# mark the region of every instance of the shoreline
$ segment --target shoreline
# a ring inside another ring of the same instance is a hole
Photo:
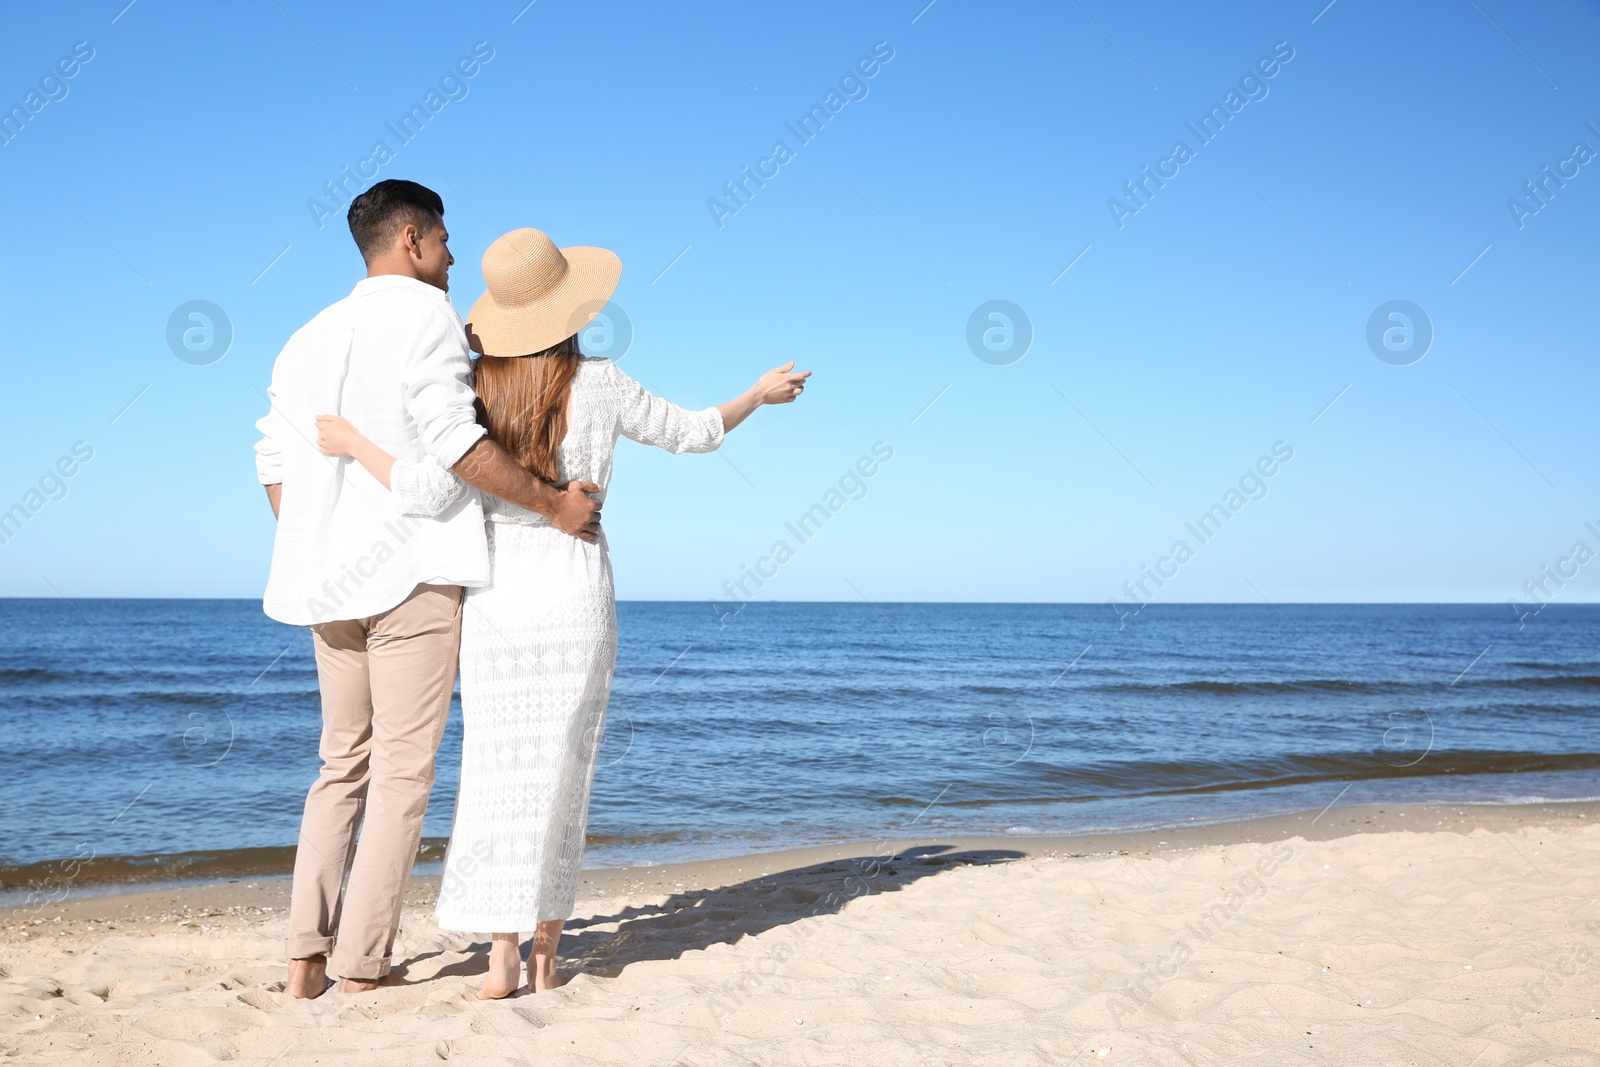
[[[114,892],[116,886],[152,888],[242,878],[271,878],[293,871],[294,845],[272,844],[162,852],[95,853],[85,840],[78,842],[79,855],[0,864],[0,908],[24,901],[32,894],[47,898],[65,888],[75,891]],[[1041,821],[1058,825],[1044,830],[1020,824],[1006,829],[945,827],[952,836],[1031,840],[1082,836],[1099,832],[1131,833],[1255,821],[1295,814],[1321,802],[1306,797],[1308,781],[1258,783],[1252,789],[1205,789],[1109,796],[1058,797],[1055,806],[1080,813],[1088,806],[1109,805],[1094,823],[1068,815],[1065,829],[1059,812]],[[1600,802],[1600,765],[1589,768],[1520,768],[1507,772],[1477,772],[1400,776],[1421,786],[1398,791],[1384,786],[1389,776],[1330,778],[1319,784],[1343,787],[1333,801],[1338,805],[1354,787],[1365,786],[1345,804],[1387,807],[1463,804],[1485,806]],[[590,833],[585,858],[599,868],[697,862],[712,856],[727,856],[730,841],[665,834],[623,835]],[[423,836],[413,874],[437,873],[445,856],[449,838]],[[811,842],[797,841],[792,833],[775,847],[762,843],[759,852],[796,850],[818,845],[847,847],[867,839],[848,837],[834,829]],[[1181,805],[1207,795],[1228,796],[1255,794],[1258,802],[1242,806],[1226,803]],[[1138,810],[1141,802],[1167,800],[1153,810]],[[749,839],[741,839],[733,847],[750,848]],[[1012,800],[1013,806],[1026,806],[1034,801]],[[1449,789],[1427,788],[1442,781]]]
[[[265,845],[162,853],[119,853],[46,859],[23,864],[0,864],[0,909],[71,896],[97,895],[248,879],[287,877],[292,873],[295,850],[293,845]],[[1061,841],[1107,834],[1120,836],[1164,832],[1187,832],[1212,826],[1247,825],[1300,815],[1304,797],[1284,796],[1278,805],[1262,805],[1254,809],[1201,811],[1186,818],[1175,811],[1148,821],[1123,822],[1103,830],[1087,822],[1068,830],[1044,831],[1018,826],[1009,831],[950,832],[951,839],[1034,843]],[[1494,795],[1494,791],[1454,789],[1455,797],[1395,795],[1353,798],[1347,805],[1393,810],[1458,806],[1517,809],[1548,805],[1600,804],[1594,781],[1587,788],[1564,797],[1561,789],[1540,788],[1525,799]],[[727,852],[718,841],[674,842],[666,849],[637,849],[668,853],[649,862],[616,862],[620,841],[610,836],[590,837],[584,860],[595,861],[594,870],[689,864],[747,855]],[[412,877],[438,876],[449,844],[447,837],[423,837]],[[871,844],[870,839],[837,837],[815,844],[787,843],[749,853],[803,852],[815,848],[851,848]],[[1338,804],[1353,786],[1370,784],[1365,778],[1348,781],[1333,803]],[[1541,771],[1524,771],[1510,776],[1490,775],[1491,779],[1545,774]]]
[[[742,881],[765,880],[838,868],[837,873],[861,879],[861,872],[911,862],[926,870],[958,863],[989,863],[1028,858],[1094,858],[1177,854],[1230,845],[1269,843],[1297,836],[1314,843],[1372,833],[1504,831],[1521,828],[1600,825],[1600,800],[1540,801],[1522,803],[1464,802],[1445,804],[1359,804],[1218,822],[1064,835],[922,835],[789,848],[714,858],[643,865],[584,868],[580,875],[578,900],[720,889]],[[156,881],[83,881],[72,885],[63,899],[0,904],[0,940],[7,940],[16,925],[33,922],[76,923],[231,908],[286,908],[291,872],[250,868],[199,879]],[[438,874],[413,874],[406,895],[406,907],[432,906],[440,881]],[[292,865],[293,848],[250,850],[284,855]],[[28,892],[26,887],[6,888],[7,894]]]

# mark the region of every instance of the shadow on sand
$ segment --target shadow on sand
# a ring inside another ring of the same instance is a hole
[[[612,914],[568,921],[563,933],[560,954],[562,968],[613,978],[629,965],[641,961],[678,959],[683,953],[737,940],[809,917],[834,914],[856,897],[898,890],[917,880],[955,867],[1001,863],[1024,857],[1021,851],[994,849],[954,851],[952,845],[920,845],[894,854],[853,857],[774,873],[725,886],[674,893],[658,905],[626,908]],[[472,945],[473,958],[445,967],[438,976],[483,974],[487,967],[488,941]]]

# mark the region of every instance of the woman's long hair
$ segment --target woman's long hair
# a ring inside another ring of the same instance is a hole
[[[558,461],[558,449],[565,435],[571,386],[581,358],[576,334],[534,355],[513,357],[481,356],[476,362],[477,413],[492,439],[508,451],[520,465],[549,484],[563,481]]]

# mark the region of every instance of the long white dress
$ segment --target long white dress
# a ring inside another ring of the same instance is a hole
[[[530,931],[538,921],[571,917],[583,852],[590,794],[616,657],[617,631],[611,564],[603,531],[597,543],[587,543],[556,531],[545,517],[487,495],[484,500],[491,566],[490,585],[467,591],[460,661],[464,732],[460,786],[435,917],[442,929],[481,932]],[[723,442],[724,426],[716,407],[691,412],[651,394],[608,360],[584,357],[572,383],[567,431],[557,454],[561,478],[597,482],[603,500],[619,435],[676,453],[713,451]],[[435,514],[469,489],[456,475],[430,461],[396,463],[390,482],[408,513]]]

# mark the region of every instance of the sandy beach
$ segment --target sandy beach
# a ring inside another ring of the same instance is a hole
[[[89,1065],[531,1063],[553,1055],[570,1064],[1471,1064],[1475,1066],[1600,1063],[1599,909],[1600,805],[1341,808],[1218,826],[1081,837],[898,840],[657,867],[588,870],[561,954],[577,977],[556,992],[485,1004],[473,1000],[487,944],[438,930],[431,921],[432,879],[414,880],[397,951],[412,985],[296,1003],[282,994],[281,934],[287,881],[259,879],[92,896],[0,912],[0,1041],[10,1062]]]

